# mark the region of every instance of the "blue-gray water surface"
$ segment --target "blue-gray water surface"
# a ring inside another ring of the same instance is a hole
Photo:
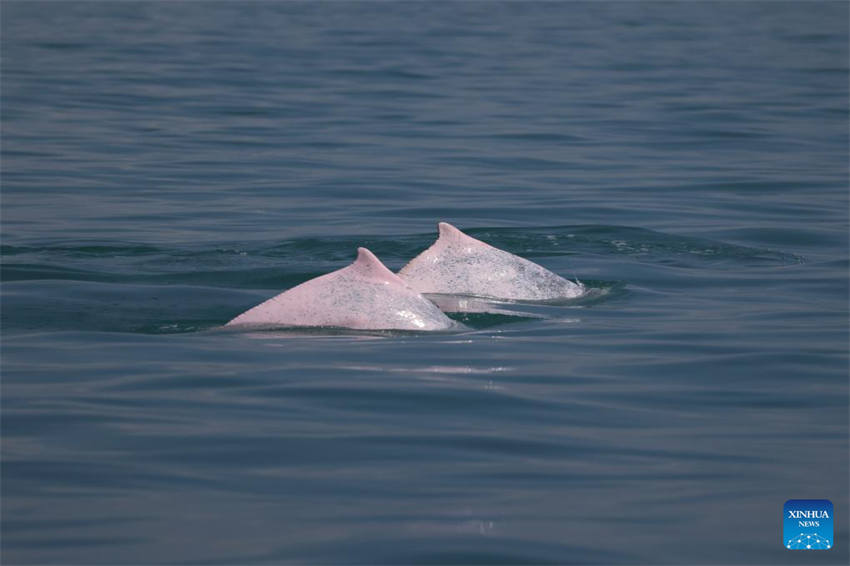
[[[847,564],[848,556],[848,4],[844,2],[748,3],[450,3],[2,2],[2,564],[508,563]],[[334,331],[222,332],[216,328],[252,305],[305,280],[347,265],[364,245],[395,270],[434,241],[438,221],[450,221],[473,236],[590,285],[593,296],[568,304],[507,305],[516,313],[451,315],[465,327],[436,334]],[[782,505],[787,499],[830,499],[837,517],[834,549],[789,552],[782,546]]]

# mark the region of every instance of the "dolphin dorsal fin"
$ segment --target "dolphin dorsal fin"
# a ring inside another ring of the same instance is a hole
[[[363,247],[359,247],[357,258],[351,266],[353,272],[365,279],[376,279],[390,283],[398,283],[406,287],[406,283],[390,270],[369,250]]]
[[[470,250],[477,247],[491,248],[492,246],[486,243],[471,237],[452,225],[446,222],[438,222],[439,236],[435,245],[440,244],[447,247],[457,248],[459,247],[463,249]]]
[[[446,222],[439,222],[438,224],[439,238],[449,242],[462,240],[470,237],[452,225]]]

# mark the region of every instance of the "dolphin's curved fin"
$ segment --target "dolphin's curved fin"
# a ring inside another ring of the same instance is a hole
[[[441,330],[457,326],[439,308],[416,291],[390,270],[370,250],[360,247],[356,259],[351,265],[300,284],[246,311],[229,322],[226,326],[277,327],[304,326],[382,330],[386,329],[405,330]]]
[[[483,243],[467,235],[452,225],[446,222],[438,222],[438,238],[442,239],[446,242],[459,242],[466,240],[474,242]]]
[[[350,277],[358,277],[368,281],[382,282],[388,285],[394,285],[409,289],[410,287],[403,280],[390,270],[368,249],[360,246],[357,250],[358,254],[356,260],[349,266],[338,271],[348,270]]]
[[[569,281],[533,262],[499,249],[466,234],[447,222],[439,222],[439,237],[434,244],[412,260],[399,271],[399,276],[413,288],[421,293],[460,294],[501,299],[534,301],[578,298],[586,291],[582,283]]]

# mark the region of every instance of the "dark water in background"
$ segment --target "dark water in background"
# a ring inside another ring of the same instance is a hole
[[[2,14],[2,563],[615,563],[848,563],[848,5],[844,3],[549,3],[541,4],[5,3]],[[528,306],[543,319],[487,315],[462,317],[471,329],[454,334],[222,333],[213,328],[275,292],[349,263],[364,244],[395,270],[433,241],[439,219],[596,288],[600,297],[566,307]],[[793,553],[781,547],[781,508],[788,498],[828,498],[835,504],[838,530],[832,551]]]

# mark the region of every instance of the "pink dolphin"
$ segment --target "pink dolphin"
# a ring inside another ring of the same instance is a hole
[[[457,325],[439,309],[381,263],[379,259],[367,249],[360,247],[355,262],[346,267],[300,284],[246,311],[229,322],[226,326],[277,327],[289,326],[340,327],[358,329],[443,330]]]
[[[575,298],[585,294],[585,287],[581,283],[567,280],[535,263],[494,247],[467,235],[448,223],[439,222],[439,237],[435,243],[412,260],[399,271],[399,277],[420,293],[433,294],[468,295],[499,299],[532,301]]]

